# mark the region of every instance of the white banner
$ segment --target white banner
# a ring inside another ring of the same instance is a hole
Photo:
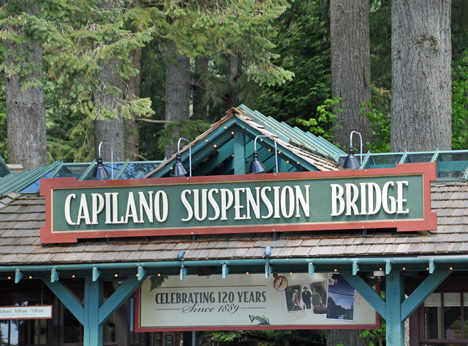
[[[136,307],[136,331],[161,330],[176,330],[269,329],[277,327],[322,329],[329,328],[371,328],[377,326],[377,313],[338,273],[329,274],[325,273],[310,277],[306,274],[280,275],[272,275],[268,278],[261,274],[228,275],[226,279],[214,275],[202,277],[198,276],[187,276],[183,281],[176,277],[170,277],[161,282],[159,277],[148,278],[142,285]]]
[[[14,320],[29,319],[52,319],[52,306],[46,305],[48,306],[24,306],[4,307],[0,307],[0,320],[11,320],[16,319]]]

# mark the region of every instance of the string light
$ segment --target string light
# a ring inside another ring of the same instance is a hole
[[[334,272],[337,272],[339,270],[336,268],[335,267]]]
[[[32,279],[32,276],[29,276],[29,279]]]
[[[11,276],[8,276],[8,280],[11,280]]]
[[[75,274],[74,275],[73,273],[72,278],[75,278]]]
[[[158,273],[157,276],[160,277],[161,275],[161,273]]]
[[[290,275],[293,275],[293,272],[290,272]]]
[[[406,268],[404,267],[401,269],[406,270]]]
[[[251,274],[247,271],[246,274],[247,275]]]
[[[216,148],[218,146],[215,144],[212,146]]]
[[[453,267],[450,267],[450,270],[453,270]]]
[[[114,274],[115,277],[119,277],[118,276],[117,272],[116,274]]]

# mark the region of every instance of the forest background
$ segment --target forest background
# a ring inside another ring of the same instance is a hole
[[[160,160],[175,153],[175,140],[180,136],[192,139],[222,117],[229,108],[242,104],[292,126],[299,126],[333,142],[333,127],[339,112],[331,110],[340,100],[332,98],[331,44],[330,31],[330,3],[325,0],[212,1],[208,0],[176,1],[141,0],[137,1],[43,0],[38,7],[32,0],[16,0],[3,3],[1,14],[1,36],[5,44],[0,56],[3,65],[0,94],[0,155],[9,162],[12,156],[8,151],[7,112],[7,91],[13,75],[19,78],[20,92],[38,88],[43,90],[43,105],[46,116],[47,161],[85,162],[94,160],[98,143],[102,140],[122,144],[122,151],[117,150],[117,160]],[[364,138],[367,148],[373,152],[390,152],[390,131],[392,76],[391,43],[391,0],[369,0],[371,102],[362,106],[362,115],[369,118],[373,126],[373,138]],[[451,6],[452,66],[452,149],[468,149],[468,52],[468,4],[463,0],[452,0]],[[38,46],[42,55],[39,59],[32,54],[32,45]],[[102,123],[113,125],[102,130]]]

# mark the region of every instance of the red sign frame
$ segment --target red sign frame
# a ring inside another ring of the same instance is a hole
[[[41,243],[65,243],[76,242],[80,239],[89,238],[132,237],[215,234],[271,232],[344,230],[357,229],[395,229],[400,232],[407,231],[428,231],[437,229],[437,214],[431,211],[431,181],[436,180],[436,163],[416,163],[412,164],[400,164],[395,168],[382,169],[306,172],[257,174],[220,176],[170,178],[157,178],[122,180],[78,181],[74,178],[41,179],[40,194],[46,197],[46,217],[45,226],[41,226]],[[52,219],[53,213],[53,189],[80,189],[98,187],[114,188],[125,187],[134,187],[152,185],[184,185],[202,183],[208,183],[213,184],[230,182],[234,183],[283,180],[325,179],[367,177],[397,177],[407,175],[422,176],[422,199],[424,215],[422,219],[379,221],[298,224],[268,225],[258,225],[199,228],[177,228],[147,229],[103,230],[64,232],[54,232]]]
[[[141,313],[140,306],[142,288],[141,287],[135,291],[134,322],[134,328],[135,332],[173,332],[196,331],[218,331],[247,330],[290,330],[294,329],[301,330],[314,330],[321,329],[325,330],[348,329],[379,329],[381,326],[380,314],[375,310],[375,323],[363,324],[350,323],[336,324],[289,324],[281,325],[277,324],[271,325],[235,325],[211,326],[207,325],[201,326],[183,326],[173,327],[141,326]],[[381,290],[380,283],[377,281],[375,288],[376,292],[380,295]]]

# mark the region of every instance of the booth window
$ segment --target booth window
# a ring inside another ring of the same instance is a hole
[[[50,320],[42,319],[27,319],[23,320],[4,320],[0,321],[0,345],[11,346],[16,345],[21,346],[44,345],[48,345],[50,325]],[[39,305],[39,302],[35,301],[23,300],[25,301],[18,301],[12,304],[12,306],[19,306],[17,307],[26,306]]]
[[[63,311],[63,344],[80,344],[84,341],[82,339],[84,334],[83,327],[67,308],[62,305]],[[111,343],[116,341],[116,336],[115,313],[109,319],[103,326],[103,343]]]
[[[468,293],[459,293],[433,293],[425,300],[423,310],[423,318],[424,324],[421,333],[420,346],[445,345],[468,345]]]

